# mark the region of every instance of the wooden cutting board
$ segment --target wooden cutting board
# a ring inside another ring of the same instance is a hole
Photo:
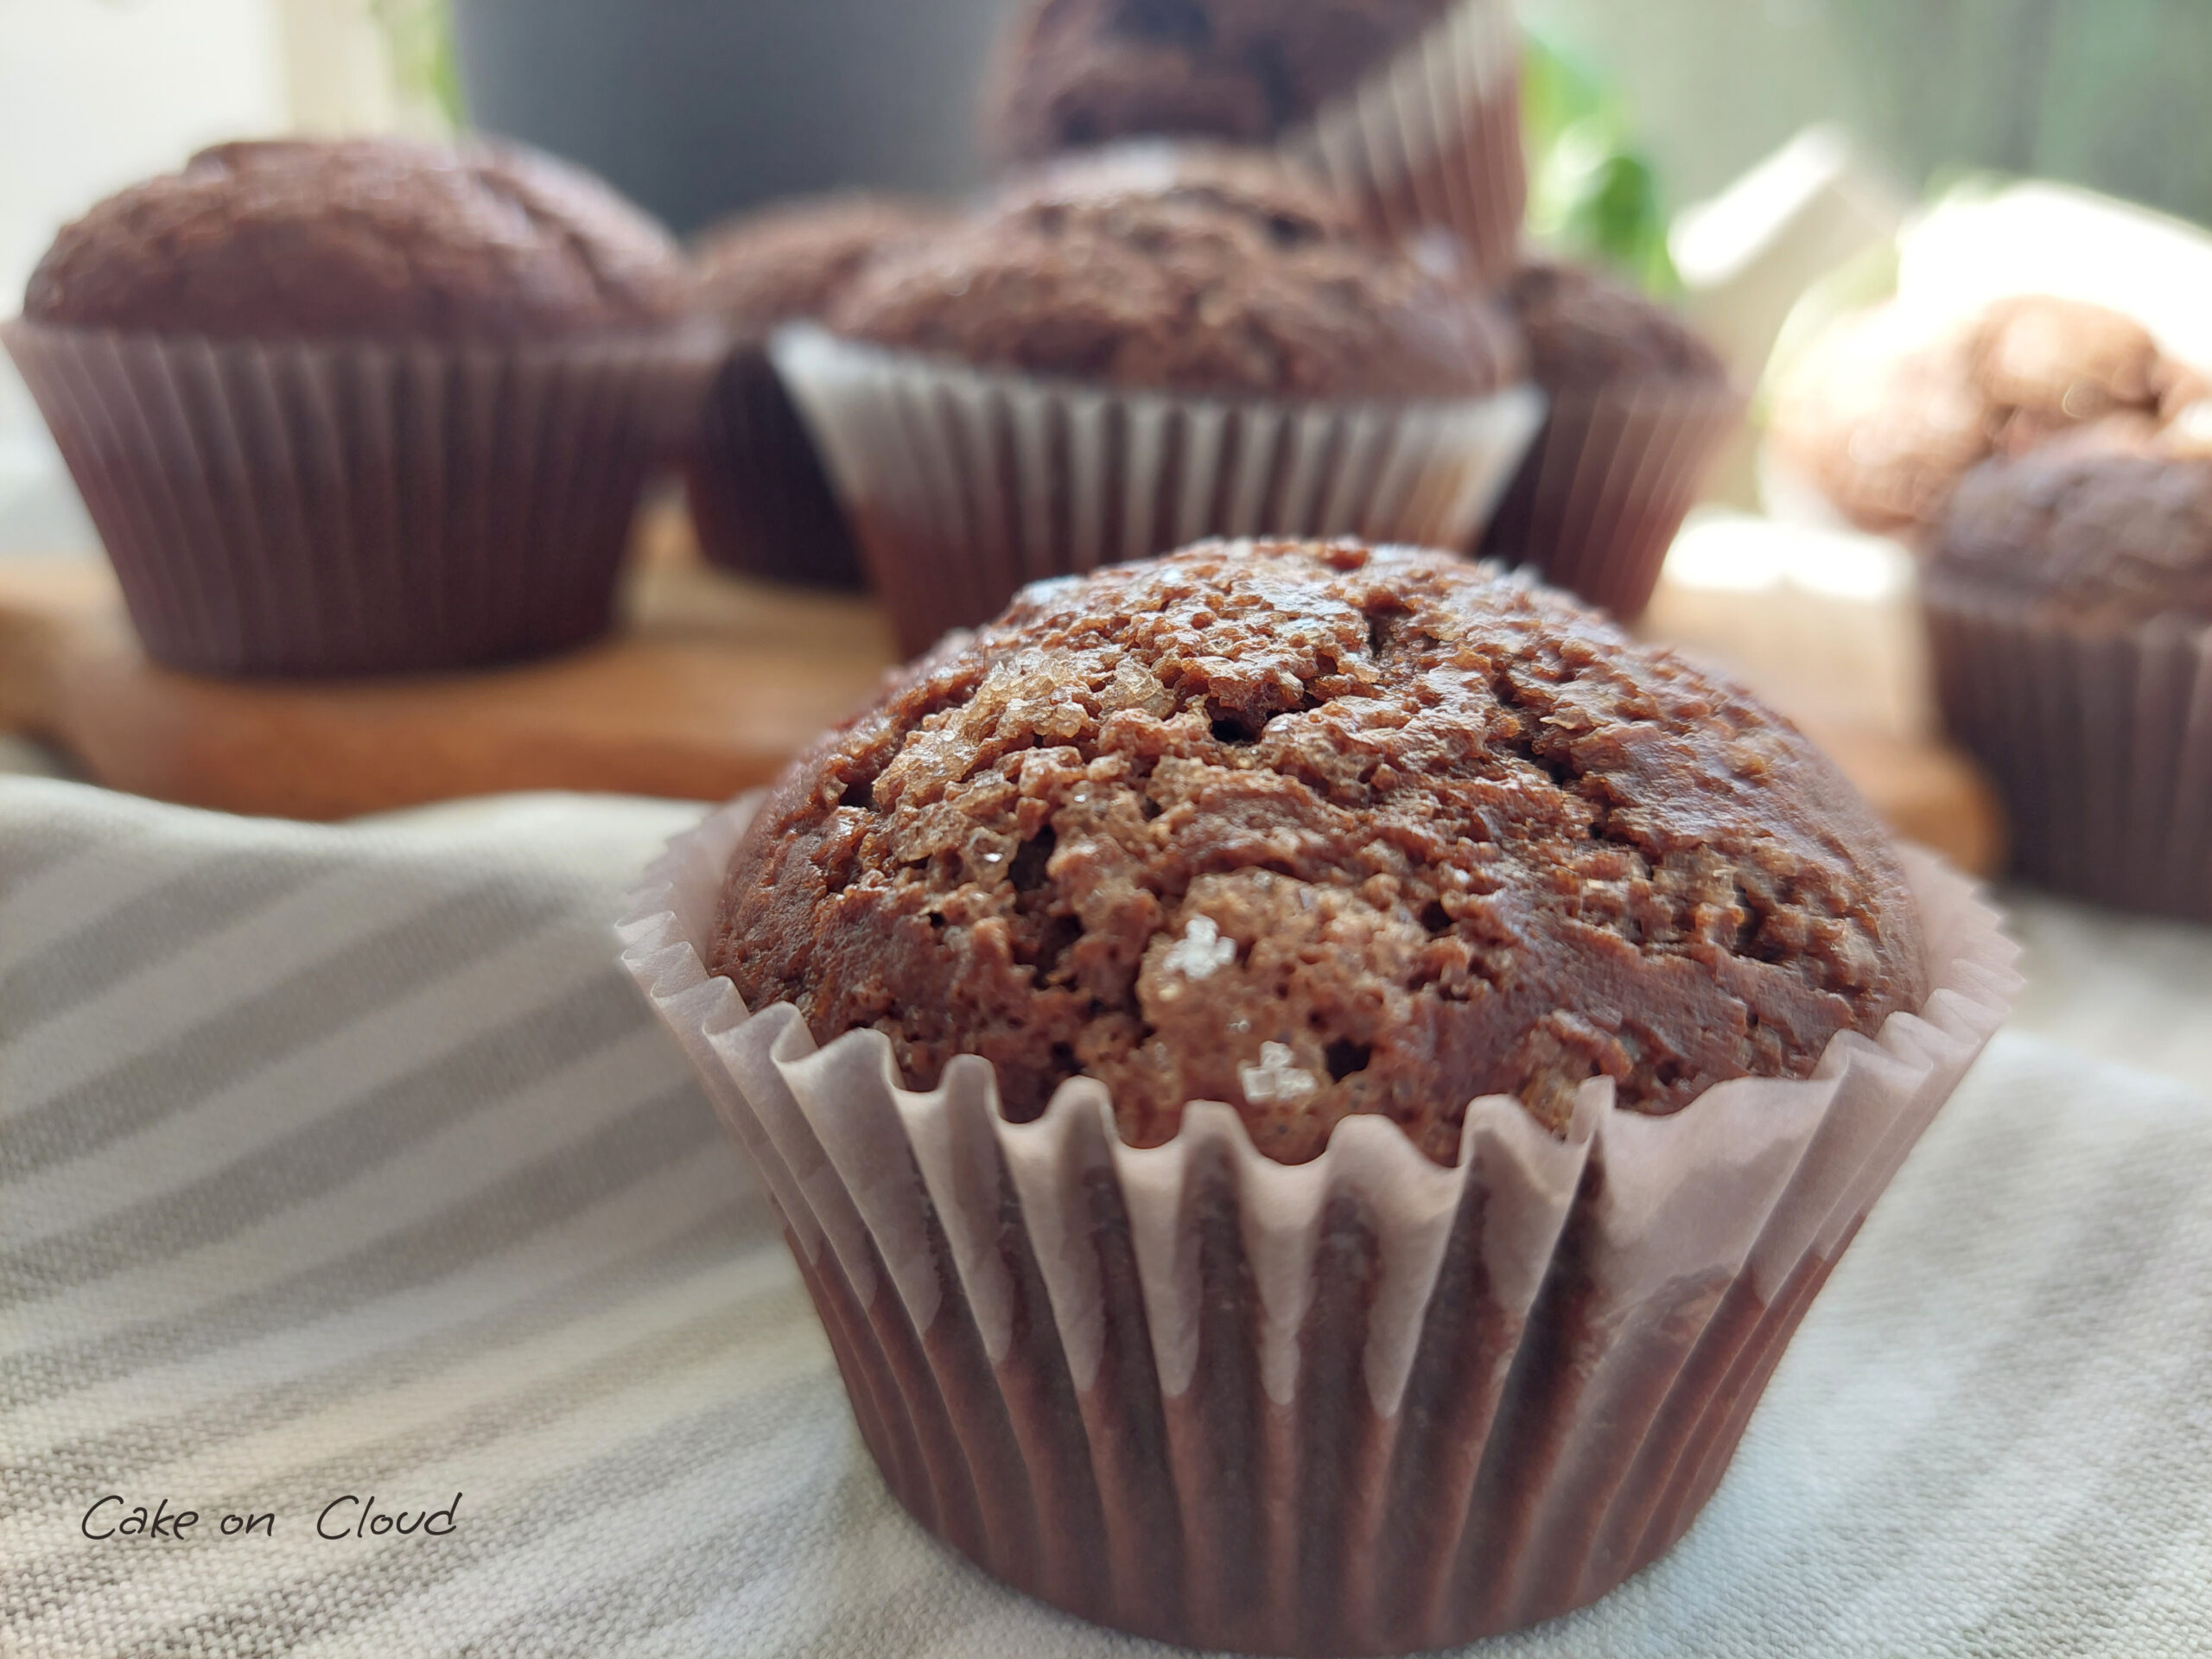
[[[646,536],[624,595],[625,627],[610,641],[563,658],[462,675],[339,682],[226,681],[173,672],[149,663],[138,648],[105,563],[82,560],[0,562],[0,728],[42,740],[62,750],[92,781],[172,801],[242,813],[326,820],[447,799],[512,790],[563,789],[719,800],[769,780],[799,747],[863,703],[894,657],[888,625],[870,601],[738,581],[707,568],[665,531]]]
[[[241,813],[324,820],[515,789],[563,789],[719,800],[770,780],[796,750],[862,703],[895,658],[888,624],[871,601],[738,581],[702,565],[680,513],[648,517],[625,597],[626,626],[613,640],[569,657],[506,669],[436,677],[328,683],[225,681],[175,673],[149,664],[136,645],[105,563],[88,560],[0,561],[0,728],[59,747],[93,782],[163,799]],[[1808,725],[1896,830],[1980,873],[1999,862],[2002,836],[1988,791],[1969,766],[1943,747],[1874,728]]]

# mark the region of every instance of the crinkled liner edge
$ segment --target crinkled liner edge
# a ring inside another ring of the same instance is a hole
[[[1807,1080],[1741,1078],[1711,1088],[1678,1114],[1657,1118],[1615,1109],[1610,1081],[1586,1084],[1568,1135],[1554,1138],[1510,1096],[1484,1096],[1469,1105],[1458,1165],[1434,1165],[1389,1120],[1354,1116],[1340,1122],[1320,1158],[1281,1166],[1256,1151],[1233,1108],[1193,1102],[1175,1139],[1144,1150],[1121,1142],[1105,1088],[1087,1077],[1063,1084],[1039,1119],[1018,1125],[1000,1116],[991,1068],[970,1056],[954,1060],[937,1090],[906,1090],[880,1033],[853,1032],[819,1050],[788,1002],[751,1015],[728,979],[707,974],[703,959],[729,857],[763,797],[756,792],[712,813],[649,867],[617,928],[625,967],[690,1057],[714,1103],[754,1160],[808,1259],[831,1249],[864,1303],[878,1294],[869,1238],[918,1332],[930,1328],[941,1295],[923,1230],[929,1207],[946,1230],[972,1311],[994,1359],[1004,1353],[1007,1290],[993,1241],[1001,1223],[986,1135],[1014,1179],[1039,1262],[1060,1249],[1062,1218],[1049,1198],[1071,1170],[1110,1164],[1128,1208],[1163,1390],[1175,1395],[1192,1375],[1196,1326],[1175,1281],[1197,1270],[1174,1234],[1184,1176],[1205,1147],[1231,1158],[1263,1319],[1262,1380],[1279,1402],[1291,1393],[1322,1197],[1349,1190],[1364,1202],[1382,1246],[1382,1267],[1365,1366],[1377,1413],[1393,1415],[1410,1367],[1450,1224],[1477,1170],[1489,1185],[1484,1250],[1505,1245],[1517,1259],[1486,1259],[1492,1280],[1540,1281],[1592,1147],[1608,1146],[1606,1294],[1624,1310],[1671,1283],[1749,1272],[1764,1301],[1808,1255],[1836,1250],[1999,1026],[2022,982],[2011,966],[2017,952],[1977,886],[1919,848],[1899,849],[1923,915],[1933,991],[1919,1010],[1891,1014],[1877,1039],[1840,1032]],[[1054,1308],[1078,1386],[1096,1370],[1094,1283],[1055,1284]],[[1821,1135],[1837,1101],[1871,1103],[1840,1135]],[[747,1096],[768,1091],[817,1108],[761,1115]],[[1789,1226],[1768,1225],[1802,1192]],[[1684,1201],[1681,1182],[1694,1178],[1701,1201]]]
[[[894,419],[903,404],[938,401],[971,417],[990,408],[1030,423],[1016,448],[1020,539],[1034,538],[1049,446],[1038,423],[1054,418],[1069,435],[1076,496],[1099,505],[1110,481],[1104,447],[1108,412],[1120,411],[1132,429],[1155,435],[1174,416],[1211,435],[1179,459],[1215,480],[1224,462],[1217,434],[1230,418],[1297,435],[1300,454],[1299,495],[1307,498],[1313,519],[1324,522],[1366,497],[1365,522],[1343,527],[1376,540],[1409,540],[1379,526],[1383,521],[1433,523],[1438,544],[1465,544],[1493,514],[1543,426],[1548,403],[1541,389],[1528,379],[1468,398],[1297,400],[1209,396],[1120,387],[969,365],[953,359],[844,339],[804,321],[781,327],[770,341],[770,356],[798,407],[848,512],[871,499],[910,497],[920,509],[963,499],[963,474],[916,473],[885,453],[867,429]],[[1216,523],[1194,505],[1211,496],[1182,479],[1176,516],[1185,539],[1206,534],[1327,533],[1326,523]],[[1229,517],[1238,520],[1257,506],[1255,492],[1270,471],[1267,449],[1239,457]],[[1147,500],[1170,457],[1149,437],[1121,463]],[[1347,498],[1345,486],[1360,468],[1388,459],[1379,474]],[[1163,549],[1098,549],[1107,563]],[[1030,577],[1062,572],[1030,569]]]

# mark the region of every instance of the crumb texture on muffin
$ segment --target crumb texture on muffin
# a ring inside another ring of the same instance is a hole
[[[1929,567],[1929,580],[2047,607],[2058,617],[2084,625],[2133,625],[2166,614],[2212,622],[2212,460],[2120,453],[2082,452],[2056,448],[1984,463],[1961,483],[1943,521]]]
[[[1027,159],[1145,134],[1188,134],[1248,143],[1264,143],[1313,116],[1325,101],[1350,89],[1448,11],[1453,0],[1033,0],[1007,29],[993,73],[987,125],[994,147],[1007,159]]]
[[[690,302],[690,280],[677,248],[655,223],[593,177],[537,153],[510,146],[472,145],[457,150],[393,138],[240,142],[200,151],[182,170],[139,183],[105,200],[62,230],[29,280],[24,315],[44,323],[242,338],[505,339],[613,331],[653,326],[681,315]]]
[[[694,251],[702,303],[743,335],[758,339],[785,321],[818,315],[834,295],[880,251],[941,227],[951,216],[947,208],[924,200],[856,191],[780,203],[720,223],[702,235]]]
[[[1558,597],[1442,554],[1334,543],[1205,543],[1164,559],[1032,587],[999,621],[912,665],[878,705],[805,756],[761,811],[733,861],[710,957],[753,1008],[791,1000],[822,1043],[857,1027],[883,1032],[909,1084],[931,1087],[956,1054],[988,1059],[1011,1117],[1034,1117],[1062,1080],[1089,1073],[1111,1090],[1123,1136],[1141,1146],[1171,1138],[1189,1100],[1219,1099],[1240,1109],[1261,1150],[1287,1163],[1313,1158],[1347,1114],[1386,1114],[1438,1162],[1452,1162],[1467,1102],[1509,1092],[1556,1128],[1586,1078],[1611,1076],[1624,1106],[1664,1115],[1729,1077],[1806,1075],[1839,1030],[1870,1032],[1926,995],[1917,913],[1885,836],[1848,784],[1796,731],[1732,688]]]
[[[874,344],[1025,372],[1181,393],[1304,397],[1443,397],[1481,395],[1520,379],[1524,363],[1516,333],[1499,309],[1369,236],[1351,209],[1305,175],[1255,158],[1141,146],[1049,167],[1012,184],[970,220],[876,262],[836,297],[826,317],[835,333]]]
[[[1584,391],[1621,381],[1662,379],[1721,383],[1728,372],[1716,351],[1674,311],[1586,267],[1535,261],[1519,268],[1507,285],[1506,296],[1525,339],[1533,377],[1549,391]]]

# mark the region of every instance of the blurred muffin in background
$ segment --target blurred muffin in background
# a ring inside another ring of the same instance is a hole
[[[988,98],[988,121],[998,152],[1007,160],[1026,161],[1131,137],[1179,134],[1253,145],[1272,144],[1441,20],[1454,0],[1038,0],[1022,9],[1004,39]]]
[[[1968,320],[1933,323],[1895,305],[1847,318],[1823,337],[1790,373],[1776,403],[1769,433],[1776,451],[1856,526],[1917,540],[1939,521],[1961,476],[1991,455],[2017,456],[2058,437],[2091,448],[2124,448],[2147,442],[2203,397],[2207,388],[2195,372],[2165,355],[2139,323],[2107,308],[2045,296],[2023,296],[1999,301]]]
[[[1027,582],[1152,554],[1206,534],[1338,533],[1465,546],[1517,460],[1537,416],[1517,332],[1499,308],[1404,257],[1321,183],[1260,154],[1149,143],[1058,162],[1010,182],[972,217],[875,260],[830,304],[823,327],[779,336],[778,364],[818,436],[907,650],[991,616]]]
[[[40,323],[144,334],[258,339],[488,340],[638,332],[682,315],[689,282],[675,248],[659,226],[594,178],[550,156],[508,144],[450,149],[393,139],[287,139],[226,143],[197,152],[181,170],[125,188],[63,228],[29,280],[23,315]]]
[[[1508,0],[1029,0],[1009,18],[988,79],[984,120],[986,145],[1005,162],[1027,162],[1134,137],[1167,136],[1278,147],[1308,160],[1379,223],[1402,235],[1427,223],[1450,226],[1468,243],[1479,270],[1493,276],[1511,264],[1528,190],[1519,124],[1519,41]]]
[[[591,176],[512,146],[446,148],[387,139],[225,143],[103,201],[62,231],[29,281],[23,316],[4,335],[86,498],[149,653],[171,666],[212,672],[330,674],[448,668],[527,656],[578,644],[604,631],[632,516],[647,474],[688,421],[706,361],[687,327],[691,282],[679,251],[658,226]]]
[[[2120,907],[2212,921],[2212,461],[2161,435],[2148,442],[2077,443],[2069,439],[1981,464],[1957,488],[1934,537],[1923,582],[1939,699],[1948,732],[1986,766],[2006,800],[2018,873],[2037,882]]]
[[[1481,542],[1483,553],[1535,568],[1546,579],[1630,621],[1647,606],[1670,546],[1716,454],[1742,417],[1744,402],[1718,353],[1674,311],[1593,270],[1569,264],[1537,262],[1522,267],[1504,290],[1529,347],[1533,376],[1548,397],[1547,420]]]
[[[865,583],[858,549],[797,409],[775,374],[766,346],[775,328],[796,319],[817,317],[837,291],[882,251],[939,228],[952,216],[950,208],[921,200],[853,193],[781,203],[723,223],[705,232],[694,248],[701,302],[730,332],[730,346],[705,401],[699,432],[685,467],[694,524],[707,558],[725,569],[783,581],[851,588]]]

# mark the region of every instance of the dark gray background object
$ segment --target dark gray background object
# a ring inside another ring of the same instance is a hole
[[[538,145],[591,167],[683,233],[733,210],[773,197],[852,184],[943,193],[971,187],[982,173],[975,109],[984,64],[1004,0],[454,0],[454,45],[472,124]]]

